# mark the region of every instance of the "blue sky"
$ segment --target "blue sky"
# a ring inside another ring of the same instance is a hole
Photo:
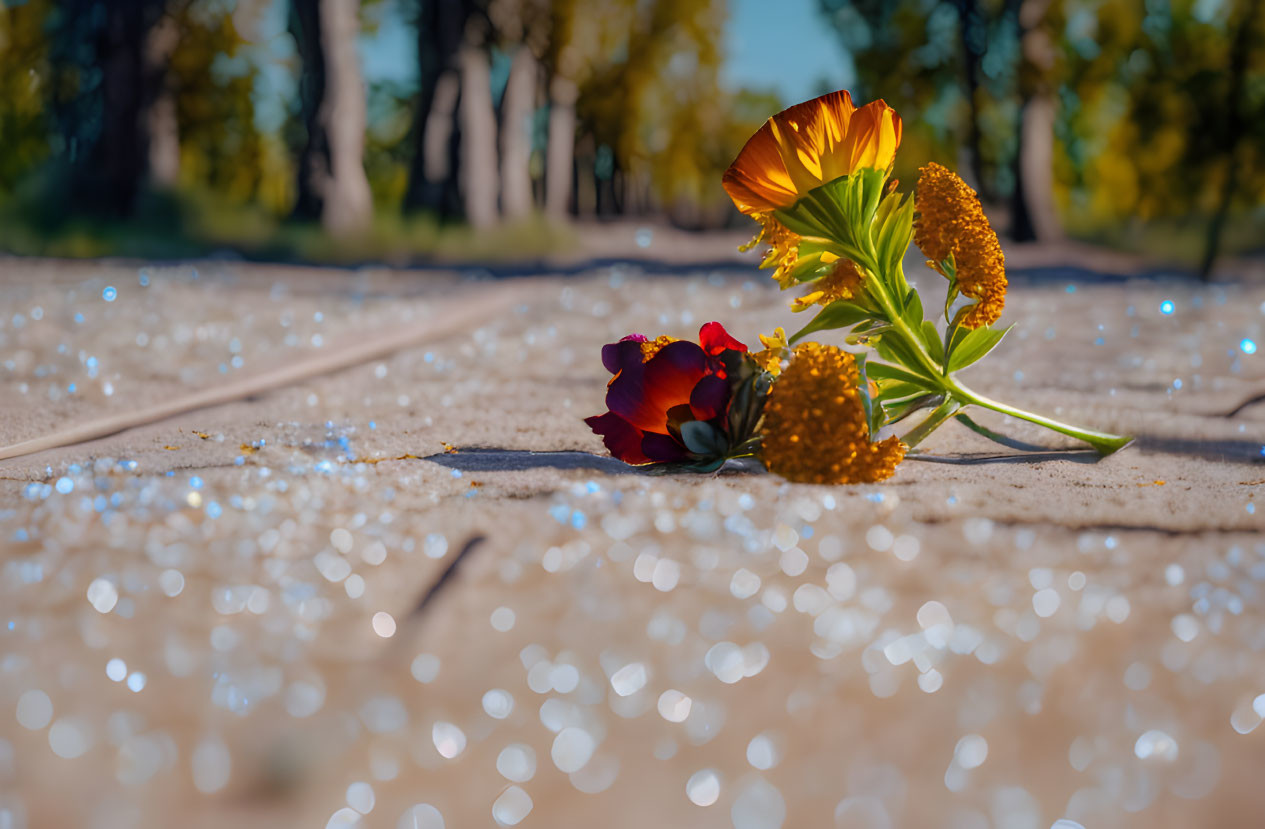
[[[832,89],[849,87],[854,79],[834,31],[828,27],[818,10],[818,0],[729,0],[730,15],[725,33],[726,60],[721,77],[729,88],[775,89],[786,106],[817,95],[820,80],[827,79]]]
[[[722,83],[730,90],[744,88],[775,91],[786,106],[817,95],[823,82],[831,89],[850,87],[854,78],[833,30],[829,29],[818,10],[818,0],[729,0],[729,14],[724,33],[725,62],[722,68]],[[260,23],[254,57],[262,73],[256,91],[256,122],[265,132],[279,128],[284,119],[287,105],[293,105],[296,83],[295,73],[297,57],[287,31],[287,0],[271,0]],[[411,84],[416,76],[416,40],[402,0],[386,0],[371,7],[370,13],[376,20],[376,32],[362,36],[360,51],[367,81]]]
[[[728,88],[774,89],[787,105],[812,97],[822,79],[828,79],[833,88],[844,88],[852,82],[851,73],[834,32],[828,28],[818,11],[818,0],[729,0],[729,17],[724,34],[726,59],[721,77]],[[368,80],[410,80],[414,75],[415,42],[411,27],[402,24],[398,0],[377,5],[374,12],[380,19],[378,30],[362,47]]]

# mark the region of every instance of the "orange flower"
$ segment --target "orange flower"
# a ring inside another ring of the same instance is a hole
[[[890,169],[901,138],[902,124],[899,115],[880,99],[857,109],[847,91],[837,91],[789,108],[769,119],[747,143],[724,175],[722,184],[742,214],[755,216],[791,206],[810,190],[864,168]]]
[[[963,315],[961,325],[969,329],[990,325],[1000,318],[1004,307],[1007,284],[1003,252],[996,234],[985,216],[977,194],[960,177],[939,164],[930,163],[921,168],[915,192],[914,240],[929,260],[929,265],[947,277],[943,262],[953,261],[958,288],[963,295],[978,300]]]
[[[821,484],[872,483],[891,478],[906,449],[896,436],[872,443],[864,404],[858,386],[861,380],[854,356],[835,347],[808,343],[796,347],[789,364],[774,385],[767,401],[760,457],[768,470],[794,482]]]

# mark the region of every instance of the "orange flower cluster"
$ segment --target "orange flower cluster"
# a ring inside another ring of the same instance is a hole
[[[942,263],[953,259],[959,291],[965,296],[978,300],[966,313],[961,322],[964,327],[973,329],[988,325],[1000,318],[1004,306],[1007,285],[1003,252],[997,236],[984,214],[977,194],[958,176],[939,164],[931,163],[921,168],[915,194],[914,240],[929,260],[929,265],[946,276]]]
[[[858,390],[860,375],[853,356],[835,347],[808,342],[795,348],[789,365],[774,385],[765,408],[764,436],[759,456],[769,470],[794,482],[822,484],[872,483],[890,478],[904,455],[905,447],[895,436],[876,443],[871,442],[864,404]]]
[[[839,259],[825,277],[812,284],[809,292],[791,302],[791,310],[797,312],[805,310],[815,305],[826,306],[836,301],[852,299],[861,288],[864,277],[856,264],[849,259]]]

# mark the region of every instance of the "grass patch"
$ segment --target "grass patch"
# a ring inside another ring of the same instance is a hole
[[[575,246],[575,235],[568,225],[552,222],[537,214],[480,231],[459,223],[442,223],[431,216],[379,212],[365,232],[338,239],[329,236],[318,223],[286,220],[256,206],[228,204],[209,194],[147,194],[138,206],[135,218],[126,222],[55,215],[45,204],[33,209],[12,202],[0,211],[0,250],[19,255],[73,258],[121,257],[144,259],[184,259],[233,254],[254,260],[343,265],[377,262],[400,266],[422,263],[499,263],[545,259]]]

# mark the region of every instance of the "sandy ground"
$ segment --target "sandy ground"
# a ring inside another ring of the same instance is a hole
[[[693,477],[639,475],[607,459],[580,419],[604,409],[599,346],[630,331],[688,336],[714,318],[743,340],[793,322],[781,296],[746,263],[679,236],[672,269],[651,263],[571,268],[569,274],[495,281],[478,272],[340,271],[218,263],[156,266],[0,261],[0,444],[8,444],[235,380],[512,294],[511,310],[380,360],[94,441],[0,463],[0,827],[337,826],[434,827],[1032,827],[1259,827],[1265,698],[1265,404],[1226,414],[1265,386],[1265,306],[1265,284],[1107,278],[1043,253],[1015,276],[1005,319],[1018,327],[968,378],[980,392],[1090,426],[1138,435],[1136,445],[1100,463],[1080,452],[1015,456],[950,423],[884,486],[809,488],[752,472]],[[1068,446],[1033,428],[980,415],[991,425],[1054,448]]]

